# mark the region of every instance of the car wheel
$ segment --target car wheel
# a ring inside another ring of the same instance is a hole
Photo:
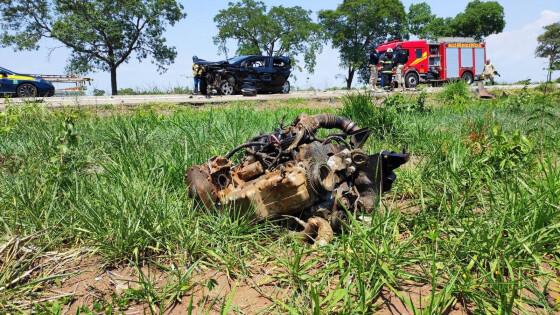
[[[290,93],[290,89],[291,89],[290,83],[289,81],[285,81],[285,83],[283,84],[281,92],[284,94],[286,94]]]
[[[225,95],[230,95],[234,94],[234,82],[236,82],[232,79],[226,79],[228,80],[223,80],[220,84],[220,94]]]
[[[474,82],[474,78],[472,73],[467,71],[468,72],[464,72],[461,77],[466,83],[470,85],[471,84]]]
[[[33,97],[37,96],[37,88],[32,84],[28,83],[24,83],[24,84],[19,85],[16,90],[16,93],[18,97]]]
[[[405,79],[405,84],[407,88],[415,88],[419,83],[419,79],[418,75],[414,72],[410,72],[406,74]]]

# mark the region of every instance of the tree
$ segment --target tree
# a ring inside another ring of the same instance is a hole
[[[241,55],[247,54],[286,55],[294,59],[298,55],[303,54],[306,68],[312,72],[315,65],[316,52],[321,48],[320,26],[310,18],[311,12],[298,6],[293,7],[275,6],[268,10],[263,2],[252,0],[242,0],[235,3],[230,2],[227,9],[220,10],[214,19],[219,31],[214,41],[222,45],[229,39],[236,40],[238,45],[237,53]]]
[[[477,39],[481,39],[492,34],[502,32],[505,26],[505,22],[504,9],[498,2],[494,1],[481,2],[480,0],[474,0],[469,2],[464,12],[458,14],[452,18],[446,18],[438,17],[432,14],[430,6],[424,2],[416,4],[412,4],[407,15],[409,28],[409,32],[413,35],[423,38],[433,39],[445,36],[452,36],[473,37]]]
[[[342,66],[348,69],[346,80],[347,89],[350,89],[356,71],[361,68],[366,68],[368,51],[372,47],[392,37],[401,37],[405,30],[406,14],[404,8],[400,0],[346,0],[334,10],[324,10],[319,12],[319,20],[330,40],[333,47],[339,50]]]
[[[550,82],[552,79],[552,72],[560,70],[560,22],[558,22],[544,27],[545,32],[537,38],[538,41],[538,45],[536,49],[536,56],[539,57],[548,59],[548,67],[547,82]]]
[[[177,54],[175,48],[167,46],[163,34],[168,24],[173,25],[184,17],[183,6],[174,0],[4,0],[0,0],[0,10],[2,17],[0,25],[4,31],[0,35],[0,41],[3,46],[12,46],[17,50],[29,50],[38,49],[40,40],[44,38],[54,39],[71,50],[67,71],[77,73],[83,73],[97,69],[110,72],[112,94],[117,95],[117,68],[134,56],[140,61],[151,56],[159,71],[164,71],[174,60]]]
[[[427,38],[427,31],[428,25],[437,17],[431,12],[431,8],[426,2],[422,2],[417,4],[411,4],[407,15],[408,25],[408,29],[410,34],[418,36],[420,38]]]
[[[480,39],[488,36],[492,34],[502,32],[505,26],[505,20],[504,9],[498,2],[494,1],[482,2],[479,0],[474,0],[469,2],[464,12],[457,15],[452,21],[452,25],[455,35],[460,36],[473,37]]]

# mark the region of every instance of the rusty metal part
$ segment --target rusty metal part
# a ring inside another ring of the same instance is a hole
[[[305,222],[305,226],[303,231],[301,233],[311,241],[313,241],[315,245],[319,246],[323,246],[329,243],[334,237],[334,233],[332,228],[329,222],[321,217],[312,217]]]
[[[271,133],[257,136],[238,146],[224,156],[213,157],[207,163],[193,166],[187,171],[185,178],[189,195],[202,203],[205,207],[225,209],[235,207],[247,210],[253,209],[259,218],[264,219],[290,216],[297,217],[304,229],[303,233],[310,235],[318,243],[322,244],[331,241],[334,231],[340,231],[342,222],[348,213],[359,211],[372,211],[381,193],[389,191],[396,177],[393,171],[408,160],[408,154],[383,151],[378,154],[369,154],[361,149],[371,132],[367,129],[362,129],[349,119],[329,114],[323,114],[310,116],[302,114],[289,126],[283,126]],[[323,139],[317,138],[317,130],[322,129],[337,129],[341,132],[332,134]],[[238,155],[238,163],[232,163]]]
[[[482,81],[478,81],[477,94],[479,98],[484,99],[495,99],[496,97],[492,94],[490,94],[486,88],[484,86],[484,82]]]

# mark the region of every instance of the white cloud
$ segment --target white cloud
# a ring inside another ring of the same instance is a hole
[[[560,12],[547,10],[542,11],[538,19],[526,25],[519,29],[503,32],[499,34],[489,36],[486,40],[487,44],[487,55],[492,61],[502,76],[501,79],[509,82],[513,82],[530,78],[534,81],[538,81],[545,80],[546,74],[543,69],[547,63],[544,59],[535,57],[535,49],[537,46],[537,37],[544,32],[543,27],[550,24],[560,21]]]

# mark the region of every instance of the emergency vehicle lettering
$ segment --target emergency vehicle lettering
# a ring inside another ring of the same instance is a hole
[[[449,48],[483,48],[483,45],[480,43],[450,43],[446,45]]]
[[[410,62],[410,66],[414,66],[421,62],[422,62],[427,59],[428,55],[427,52],[424,52],[422,55],[422,57],[417,59],[411,63]]]

